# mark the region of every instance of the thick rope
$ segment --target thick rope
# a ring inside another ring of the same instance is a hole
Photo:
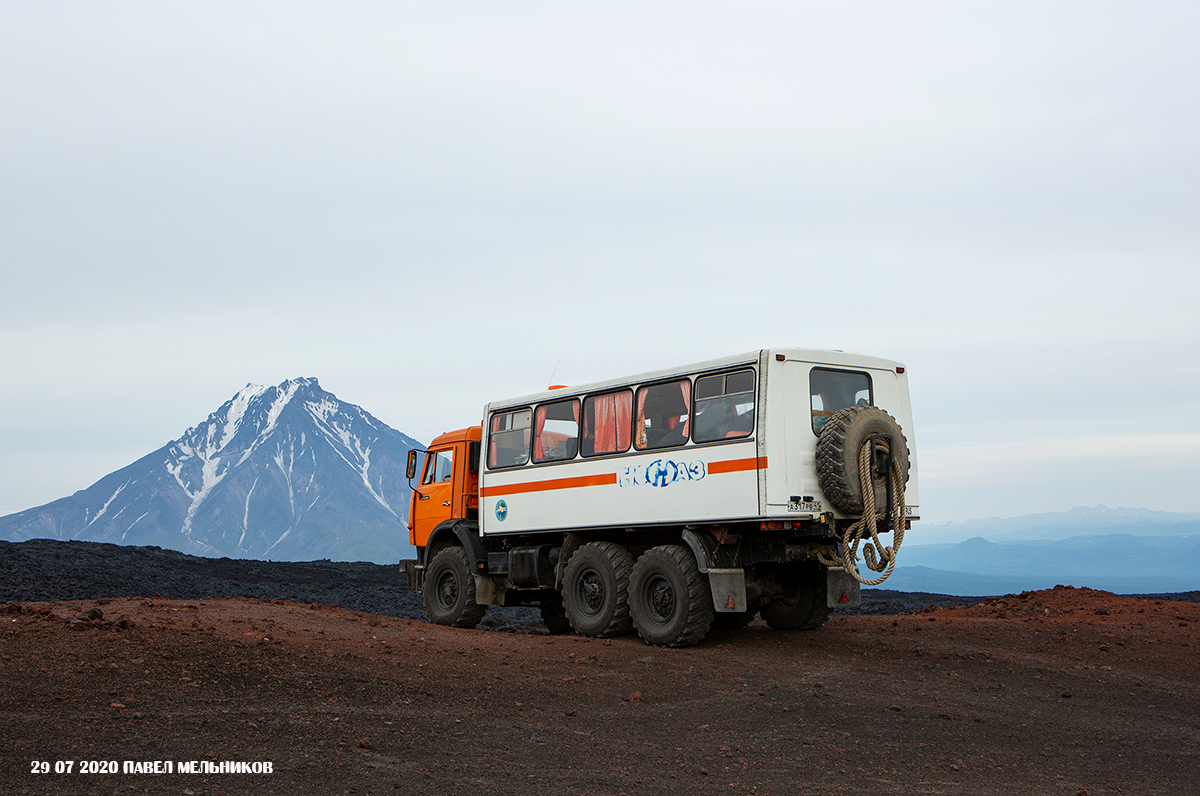
[[[818,555],[819,560],[827,566],[842,568],[863,585],[872,586],[880,584],[890,576],[895,566],[896,556],[904,537],[904,495],[905,475],[901,470],[898,457],[892,456],[893,501],[889,508],[892,528],[894,533],[894,545],[884,546],[880,540],[878,532],[878,520],[885,517],[876,516],[875,491],[872,474],[870,440],[866,440],[860,447],[858,458],[859,477],[863,501],[863,513],[861,518],[847,528],[844,534],[842,551]],[[862,531],[864,526],[869,533],[871,543],[863,548],[863,556],[869,569],[884,573],[875,579],[866,579],[860,573],[858,567],[858,545],[865,537]]]

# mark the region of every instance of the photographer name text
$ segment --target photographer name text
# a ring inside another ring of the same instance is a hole
[[[35,760],[30,762],[32,774],[132,774],[274,774],[272,761],[224,761],[194,760],[190,761],[80,760],[39,761]]]

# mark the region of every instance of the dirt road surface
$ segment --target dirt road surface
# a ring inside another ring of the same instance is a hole
[[[836,617],[820,630],[803,633],[774,632],[759,620],[743,631],[716,631],[699,647],[676,650],[647,647],[634,636],[610,640],[443,628],[416,621],[293,602],[241,599],[178,601],[138,598],[2,606],[0,641],[0,759],[8,793],[299,794],[716,794],[1194,794],[1200,783],[1200,604],[1117,597],[1103,592],[1062,588],[988,601],[977,606],[898,615]],[[79,773],[82,761],[172,761],[171,773]],[[271,763],[272,774],[178,773],[179,761]],[[75,760],[72,773],[55,774],[55,763]],[[48,763],[49,773],[32,773],[34,760]]]

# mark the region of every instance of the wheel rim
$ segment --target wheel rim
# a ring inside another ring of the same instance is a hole
[[[798,592],[796,594],[783,597],[777,597],[773,602],[773,606],[779,610],[786,613],[792,613],[797,609],[801,602],[803,595]]]
[[[647,581],[644,592],[649,618],[657,624],[665,624],[675,615],[677,603],[672,585],[668,579],[661,575],[656,574]]]
[[[444,572],[437,582],[435,592],[439,607],[446,609],[450,609],[456,604],[459,591],[457,579],[452,572]]]
[[[605,588],[603,580],[598,572],[593,569],[587,569],[581,576],[578,581],[577,593],[579,606],[582,613],[588,616],[595,616],[601,612],[605,602]]]

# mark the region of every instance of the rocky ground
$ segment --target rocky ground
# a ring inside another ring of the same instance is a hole
[[[0,541],[0,603],[55,600],[82,600],[120,596],[160,596],[165,599],[217,599],[239,597],[280,599],[339,606],[347,609],[395,617],[426,620],[420,592],[406,587],[405,579],[396,566],[323,561],[291,562],[201,558],[155,547],[126,547],[101,543],[33,540],[17,544]],[[890,614],[919,609],[932,604],[941,607],[976,604],[979,598],[865,589],[863,606],[840,613]],[[482,625],[487,629],[532,632],[544,631],[536,608],[491,608]]]
[[[421,622],[419,593],[403,588],[394,568],[323,562],[299,564],[195,559],[168,551],[38,541],[0,547],[0,764],[10,793],[347,794],[484,792],[505,794],[712,793],[803,794],[1191,794],[1200,778],[1200,602],[1127,597],[1071,587],[988,599],[954,599],[866,592],[861,615],[837,615],[821,630],[805,633],[774,632],[758,620],[744,631],[715,631],[698,647],[676,651],[647,647],[634,637],[606,640],[547,635],[531,611],[491,611],[486,627],[514,632],[448,629]],[[178,773],[179,761],[271,763],[271,774]],[[107,762],[172,761],[173,773],[80,773],[80,767],[105,769]]]

